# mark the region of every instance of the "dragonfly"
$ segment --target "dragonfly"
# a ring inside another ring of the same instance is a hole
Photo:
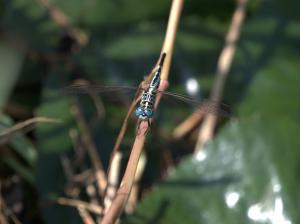
[[[121,90],[136,90],[140,88],[142,91],[138,106],[137,106],[135,111],[135,115],[139,121],[139,125],[143,121],[148,122],[148,126],[150,126],[150,119],[152,119],[154,115],[155,109],[155,104],[158,94],[161,94],[173,97],[186,103],[191,104],[195,106],[200,109],[200,111],[207,113],[211,113],[226,116],[230,116],[230,109],[228,105],[221,103],[219,104],[208,100],[204,100],[200,101],[183,95],[166,91],[160,91],[159,88],[161,80],[161,74],[166,54],[167,53],[162,53],[162,54],[156,67],[154,70],[154,74],[149,84],[146,88],[125,86],[106,86],[88,85],[82,84],[76,85],[72,85],[64,89],[68,93],[86,93],[95,92],[101,94],[101,93],[114,92]]]

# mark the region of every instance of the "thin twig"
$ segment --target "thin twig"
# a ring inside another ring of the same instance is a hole
[[[96,178],[93,170],[87,170],[84,163],[84,158],[85,152],[81,146],[79,139],[78,132],[75,130],[70,130],[69,134],[72,141],[73,147],[75,151],[75,158],[76,158],[73,164],[78,166],[81,173],[76,175],[73,175],[71,180],[69,181],[74,184],[79,183],[85,187],[85,190],[90,199],[90,203],[100,206],[101,203],[97,196],[97,191],[93,183],[95,182]],[[84,223],[88,223],[89,221],[89,214],[85,211],[81,209],[81,210],[77,209],[81,217],[84,221]]]
[[[65,205],[75,207],[79,209],[84,209],[98,215],[101,215],[103,210],[102,209],[99,205],[91,203],[88,203],[80,200],[72,199],[70,199],[61,197],[57,199],[57,203],[61,205]]]
[[[99,154],[97,153],[97,149],[93,141],[91,136],[92,136],[83,115],[77,98],[73,97],[74,106],[73,107],[73,112],[80,129],[81,129],[82,135],[82,139],[86,146],[87,150],[95,171],[95,174],[97,182],[98,189],[101,196],[104,196],[104,192],[107,184],[107,180]]]
[[[108,175],[109,181],[108,179],[107,191],[105,195],[104,201],[105,211],[107,211],[107,210],[111,204],[112,200],[115,196],[117,185],[113,183],[116,183],[119,181],[114,178],[119,178],[119,174],[120,170],[119,168],[117,169],[120,165],[121,164],[116,164],[121,162],[120,157],[119,159],[120,151],[119,153],[121,143],[125,135],[128,125],[128,123],[129,119],[133,112],[139,100],[140,96],[140,87],[144,84],[142,83],[141,83],[132,103],[131,104],[124,120],[117,138],[113,149],[111,155],[110,163],[109,164]],[[115,168],[111,168],[114,166]]]
[[[205,112],[200,110],[193,113],[186,119],[175,128],[172,134],[172,137],[177,140],[183,137],[191,131],[196,127],[197,127],[203,118],[204,118]]]
[[[65,198],[60,198],[58,199],[58,203],[65,205],[74,206],[77,208],[79,215],[84,223],[87,224],[95,224],[93,218],[89,213],[86,208],[88,207],[87,204],[93,208],[97,205],[100,209],[102,209],[98,204],[90,202],[90,203],[80,201],[77,199],[80,193],[80,187],[75,185],[78,185],[78,181],[81,185],[84,181],[81,176],[86,176],[86,174],[84,173],[80,174],[80,177],[74,175],[73,168],[70,160],[66,157],[61,157],[61,161],[63,166],[63,168],[67,181],[67,186],[69,186],[67,190],[66,189],[66,194],[72,197],[71,199]],[[75,142],[79,142],[75,140],[79,136],[75,135],[76,131],[70,131],[70,136],[72,140],[74,147],[77,146]],[[76,178],[80,180],[75,181]],[[95,201],[98,202],[98,200]],[[97,207],[97,210],[99,210]]]
[[[49,2],[49,0],[38,0],[38,1],[41,5],[41,6],[45,7],[49,15],[54,22],[60,27],[66,30],[71,37],[75,39],[79,46],[86,46],[89,40],[89,36],[84,32],[80,29],[72,25],[69,19],[63,11],[56,7],[53,3]]]
[[[114,199],[112,204],[103,218],[101,222],[102,224],[115,223],[119,217],[123,210],[127,202],[134,180],[140,156],[142,153],[143,149],[148,128],[148,122],[142,121],[139,126],[139,130],[136,136],[125,172],[116,196]],[[168,25],[167,31],[163,47],[161,52],[167,54],[166,59],[162,72],[162,80],[160,84],[160,90],[163,91],[168,87],[168,81],[167,81],[171,59],[171,55],[173,51],[175,37],[176,35],[177,27],[183,4],[184,0],[173,0]],[[160,99],[157,99],[157,106]]]
[[[116,154],[119,150],[120,146],[126,132],[128,126],[128,122],[130,117],[134,110],[138,102],[138,97],[135,97],[127,113],[122,125],[116,141],[112,151],[112,153],[110,165],[113,160]]]
[[[0,134],[0,144],[2,144],[8,140],[12,135],[20,131],[23,131],[24,129],[32,127],[32,125],[36,124],[37,123],[60,123],[62,122],[58,119],[43,117],[35,117],[16,124],[13,126],[3,130]]]
[[[210,99],[215,102],[220,102],[222,97],[225,83],[230,68],[232,63],[236,48],[236,44],[239,38],[240,34],[241,26],[242,26],[245,15],[247,0],[238,0],[237,6],[232,18],[231,24],[228,32],[226,38],[225,45],[220,55],[217,67],[216,75],[215,80]],[[213,137],[213,133],[217,123],[217,116],[213,114],[207,114],[200,129],[197,142],[195,149],[195,153],[199,152],[203,148],[204,144],[208,141]]]
[[[109,183],[107,187],[105,196],[104,201],[105,210],[109,208],[116,193],[118,181],[119,181],[120,163],[121,163],[122,155],[120,151],[119,150],[116,154],[115,153],[112,161],[108,175],[108,183]]]
[[[83,221],[84,224],[95,224],[95,222],[90,214],[84,209],[78,208],[78,211],[80,216]]]

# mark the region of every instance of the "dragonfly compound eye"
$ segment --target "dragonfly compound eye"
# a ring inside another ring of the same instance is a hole
[[[137,107],[135,111],[136,116],[138,117],[142,115],[143,113],[143,111],[141,107]]]
[[[144,114],[149,118],[151,118],[153,115],[153,111],[150,109],[148,108],[144,110]]]

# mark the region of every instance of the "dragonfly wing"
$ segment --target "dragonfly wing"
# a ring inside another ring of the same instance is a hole
[[[68,95],[78,95],[76,96],[82,95],[93,96],[91,97],[99,96],[104,100],[106,100],[110,102],[120,102],[120,101],[127,104],[131,102],[134,98],[139,96],[145,89],[146,88],[127,86],[107,86],[101,85],[81,84],[75,84],[77,85],[72,85],[64,88],[64,93]]]
[[[173,93],[166,91],[158,91],[158,93],[160,93],[164,96],[162,97],[168,96],[173,97],[185,103],[193,106],[198,108],[200,111],[213,114],[224,116],[230,116],[230,107],[227,105],[223,103],[219,103],[206,99],[200,101],[181,94]]]
[[[109,86],[93,85],[85,84],[82,84],[78,85],[72,85],[65,88],[64,87],[64,92],[68,94],[86,94],[95,93],[99,94],[103,93],[122,92],[130,92],[137,91],[138,88],[129,86]]]

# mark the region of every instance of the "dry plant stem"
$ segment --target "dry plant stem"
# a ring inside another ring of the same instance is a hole
[[[98,189],[101,196],[104,196],[104,192],[107,184],[107,180],[103,167],[102,163],[99,156],[97,152],[97,149],[92,139],[89,127],[88,127],[83,115],[77,98],[75,97],[72,99],[74,100],[74,104],[73,111],[77,122],[82,132],[82,139],[86,146],[88,154],[90,158],[94,168],[97,182]]]
[[[161,79],[164,80],[168,80],[168,78],[173,52],[174,44],[178,26],[180,19],[180,17],[184,2],[184,0],[173,0],[169,16],[168,25],[161,53],[166,53],[166,57],[164,63],[164,64],[161,75]]]
[[[50,118],[44,117],[35,117],[30,119],[29,119],[22,122],[18,123],[15,125],[2,131],[0,134],[0,143],[1,143],[17,132],[29,127],[37,123],[61,123],[61,121],[57,119]]]
[[[102,224],[115,223],[115,222],[119,217],[125,206],[131,190],[134,179],[135,174],[137,167],[138,161],[142,152],[148,127],[148,123],[146,122],[141,122],[140,127],[140,131],[134,142],[129,160],[120,186],[114,199],[112,204],[101,222]]]
[[[120,151],[119,151],[115,153],[113,159],[111,163],[110,168],[108,175],[108,183],[109,183],[107,187],[105,196],[104,201],[104,205],[105,209],[107,209],[109,208],[116,193],[118,181],[119,181],[120,164],[122,157],[122,155]],[[106,213],[106,210],[105,211]]]
[[[0,212],[0,223],[4,224],[8,224],[8,221],[7,221],[5,216],[1,210]]]
[[[62,197],[57,199],[57,203],[61,205],[65,205],[75,207],[79,209],[83,209],[91,212],[98,215],[101,215],[103,210],[102,209],[99,205],[94,204],[85,202],[80,200],[64,198]]]
[[[166,53],[166,57],[164,63],[164,64],[161,75],[161,79],[163,80],[167,80],[170,68],[171,60],[171,55],[172,57],[174,43],[180,16],[182,9],[184,1],[185,0],[173,0],[170,13],[167,30],[163,46],[161,52],[162,53]],[[131,104],[130,108],[122,125],[122,127],[117,139],[116,143],[114,147],[112,155],[116,152],[117,152],[120,146],[122,140],[126,131],[128,122],[130,116],[134,110],[138,101],[136,100]],[[153,70],[148,76],[146,79],[148,79],[152,78],[152,74],[155,72]],[[143,86],[143,82],[142,84],[139,86]],[[155,65],[154,70],[156,67]]]
[[[72,26],[72,25],[69,19],[60,9],[56,7],[48,0],[38,0],[38,1],[41,5],[47,9],[49,15],[54,22],[60,27],[64,29],[68,32],[70,36],[74,38],[79,45],[80,46],[84,46],[88,44],[89,39],[88,35],[80,29],[76,27]]]
[[[138,133],[135,139],[124,175],[119,188],[111,206],[105,214],[101,222],[102,224],[115,223],[119,217],[123,210],[127,202],[134,180],[135,175],[137,168],[139,159],[142,152],[148,127],[148,122],[142,121],[140,124]],[[162,72],[161,79],[160,90],[163,91],[168,87],[168,81],[167,83],[168,76],[174,44],[178,24],[184,0],[173,0],[169,19],[167,31],[162,50],[161,52],[167,54]],[[156,100],[159,102],[159,99]],[[158,105],[158,103],[155,104]]]
[[[129,119],[131,115],[135,109],[136,106],[138,102],[138,97],[136,97],[133,101],[127,113],[122,125],[121,129],[119,133],[113,149],[112,152],[111,160],[110,165],[113,160],[115,155],[119,150],[120,146],[126,132],[128,124]]]
[[[142,121],[140,124],[138,133],[135,138],[134,142],[124,175],[119,188],[113,202],[104,216],[101,224],[115,223],[121,214],[128,200],[134,181],[136,172],[141,154],[142,154],[145,141],[149,126],[147,121]],[[168,83],[166,80],[162,80],[159,89],[160,91],[164,91],[168,87]],[[158,97],[157,101],[156,106],[158,105],[159,99]]]
[[[84,224],[85,223],[90,224],[94,224],[94,223],[93,219],[86,209],[87,205],[92,206],[96,206],[91,203],[89,205],[88,203],[77,200],[75,198],[77,198],[80,192],[80,190],[78,187],[72,186],[74,184],[73,177],[74,176],[70,160],[66,157],[61,157],[61,159],[63,167],[69,186],[71,186],[69,191],[66,193],[72,197],[75,199],[59,198],[57,202],[60,204],[65,205],[73,206],[77,208],[79,214]]]
[[[232,63],[236,48],[236,43],[240,35],[240,31],[245,15],[247,0],[238,0],[237,6],[232,18],[231,24],[228,32],[226,38],[225,45],[220,55],[217,67],[216,76],[213,89],[212,88],[211,99],[216,102],[220,102],[222,97],[224,87],[227,76]],[[195,149],[195,154],[204,147],[202,146],[213,137],[213,133],[216,126],[217,120],[217,116],[212,114],[207,114],[199,132],[197,143]]]
[[[135,97],[135,98],[131,104],[129,109],[123,122],[121,129],[119,133],[113,149],[111,155],[108,172],[108,182],[106,190],[107,190],[104,199],[105,212],[106,212],[115,196],[117,185],[116,183],[119,181],[119,173],[120,169],[119,168],[121,160],[119,149],[122,141],[126,132],[128,126],[128,122],[130,117],[134,110],[138,102],[139,96],[139,91],[138,91]]]
[[[177,140],[182,138],[198,125],[204,117],[205,113],[204,111],[197,111],[192,114],[185,120],[175,128],[172,134],[172,137]]]
[[[143,173],[144,173],[144,169],[146,164],[146,156],[143,152],[138,162],[137,170],[135,174],[134,180],[131,192],[129,196],[128,201],[126,205],[125,212],[128,214],[132,214],[134,211],[137,203],[139,190],[139,182],[141,178]]]
[[[95,224],[95,222],[90,214],[84,209],[82,209],[78,208],[78,211],[80,216],[83,221],[84,224]]]

